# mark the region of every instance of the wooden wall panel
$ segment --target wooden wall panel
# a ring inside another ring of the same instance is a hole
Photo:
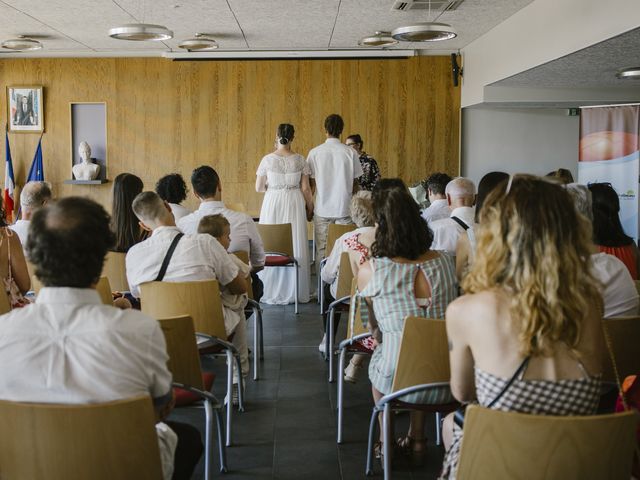
[[[262,156],[272,150],[277,123],[292,123],[296,129],[295,150],[305,155],[310,148],[324,141],[323,120],[329,113],[340,113],[345,121],[344,136],[360,132],[365,142],[365,149],[377,159],[385,176],[399,176],[410,183],[436,170],[458,175],[460,91],[451,85],[449,57],[417,57],[408,59],[376,60],[325,60],[174,62],[163,59],[9,59],[0,61],[0,77],[4,85],[29,84],[44,86],[45,131],[43,144],[46,178],[53,184],[56,195],[88,195],[109,206],[111,185],[97,186],[63,185],[63,180],[70,178],[70,102],[107,102],[107,131],[108,179],[126,171],[139,175],[150,189],[161,175],[175,171],[182,173],[187,181],[192,168],[202,164],[214,165],[222,177],[224,199],[230,202],[244,202],[252,212],[259,211],[262,196],[254,191],[255,171]],[[37,134],[9,134],[17,183],[22,184],[32,160],[38,138]],[[6,116],[6,94],[0,104]],[[189,197],[188,206],[195,207],[196,200]]]

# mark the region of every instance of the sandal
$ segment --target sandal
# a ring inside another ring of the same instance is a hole
[[[362,368],[360,365],[354,364],[351,360],[349,364],[344,371],[344,380],[350,383],[356,383],[360,372]]]
[[[423,465],[427,449],[426,447],[427,443],[427,439],[415,439],[407,435],[407,436],[398,438],[396,441],[396,448],[398,452],[411,458],[411,462],[412,466],[419,467]]]
[[[374,458],[378,460],[383,468],[384,469],[384,443],[379,441],[374,443],[373,450]],[[391,459],[393,463],[393,450],[391,453]]]

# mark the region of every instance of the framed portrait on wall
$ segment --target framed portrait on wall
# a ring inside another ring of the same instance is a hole
[[[8,121],[9,131],[17,133],[40,133],[44,131],[43,90],[43,86],[8,86],[7,91]]]

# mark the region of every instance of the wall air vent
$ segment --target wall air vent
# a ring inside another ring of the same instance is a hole
[[[454,11],[465,1],[463,0],[398,0],[394,2],[391,10],[394,11],[427,10],[431,9],[434,12],[439,11]]]

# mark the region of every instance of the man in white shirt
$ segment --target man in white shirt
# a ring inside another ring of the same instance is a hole
[[[431,249],[436,250],[445,251],[455,256],[456,247],[459,236],[474,224],[475,210],[473,206],[475,203],[476,191],[474,183],[469,179],[462,177],[458,177],[447,184],[445,191],[446,198],[450,209],[450,217],[434,221],[429,225],[433,232],[434,236],[434,240]]]
[[[26,245],[31,260],[38,270],[42,288],[35,303],[8,313],[0,320],[0,361],[3,367],[0,371],[0,398],[20,402],[39,402],[69,404],[101,403],[148,394],[153,400],[159,420],[169,414],[173,404],[172,377],[166,366],[167,356],[164,337],[157,321],[135,310],[122,310],[103,304],[95,289],[107,251],[114,243],[115,238],[109,227],[109,216],[101,206],[89,199],[77,197],[67,197],[37,211],[32,217],[31,232]],[[202,444],[198,430],[187,425],[170,424],[178,434],[178,448],[176,452],[174,478],[189,478],[202,452]]]
[[[432,222],[449,217],[451,213],[445,192],[446,186],[453,179],[445,173],[434,173],[427,178],[424,182],[430,204],[427,208],[422,211],[422,216],[430,226]]]
[[[52,196],[51,188],[49,182],[39,181],[27,182],[23,188],[20,195],[21,218],[9,227],[18,235],[24,250],[27,241],[29,226],[32,216],[36,211],[44,206],[47,202],[51,200]]]
[[[358,188],[357,180],[363,173],[359,158],[355,150],[341,143],[339,139],[345,125],[342,119],[338,114],[331,114],[325,120],[324,124],[327,140],[322,144],[312,149],[308,155],[307,160],[310,170],[311,182],[315,187],[314,227],[315,231],[316,257],[319,262],[324,256],[328,227],[330,223],[345,224],[352,223],[349,214],[351,196]]]
[[[253,298],[258,302],[262,296],[263,284],[256,273],[264,268],[265,256],[263,243],[253,219],[248,214],[227,209],[222,200],[222,186],[218,175],[214,169],[208,166],[200,166],[192,172],[191,181],[194,194],[200,201],[200,207],[194,212],[181,218],[177,223],[178,228],[186,234],[195,234],[202,217],[209,215],[222,214],[230,224],[231,232],[231,243],[228,252],[247,251],[250,257]]]
[[[139,194],[133,201],[132,209],[140,221],[140,226],[152,234],[149,238],[131,247],[126,256],[126,271],[131,293],[136,298],[140,297],[139,284],[157,280],[164,259],[175,237],[181,233],[175,224],[175,220],[169,206],[154,192],[147,191]],[[179,240],[171,257],[162,281],[177,282],[212,279],[217,280],[233,294],[242,294],[247,292],[247,284],[238,268],[218,241],[210,235],[197,233],[193,235],[185,235]],[[249,367],[245,320],[239,321],[237,315],[231,315],[228,320],[234,319],[234,323],[229,325],[225,316],[225,328],[228,335],[234,333],[232,342],[239,351],[243,376],[248,375]],[[237,372],[234,371],[235,383],[238,383]]]

